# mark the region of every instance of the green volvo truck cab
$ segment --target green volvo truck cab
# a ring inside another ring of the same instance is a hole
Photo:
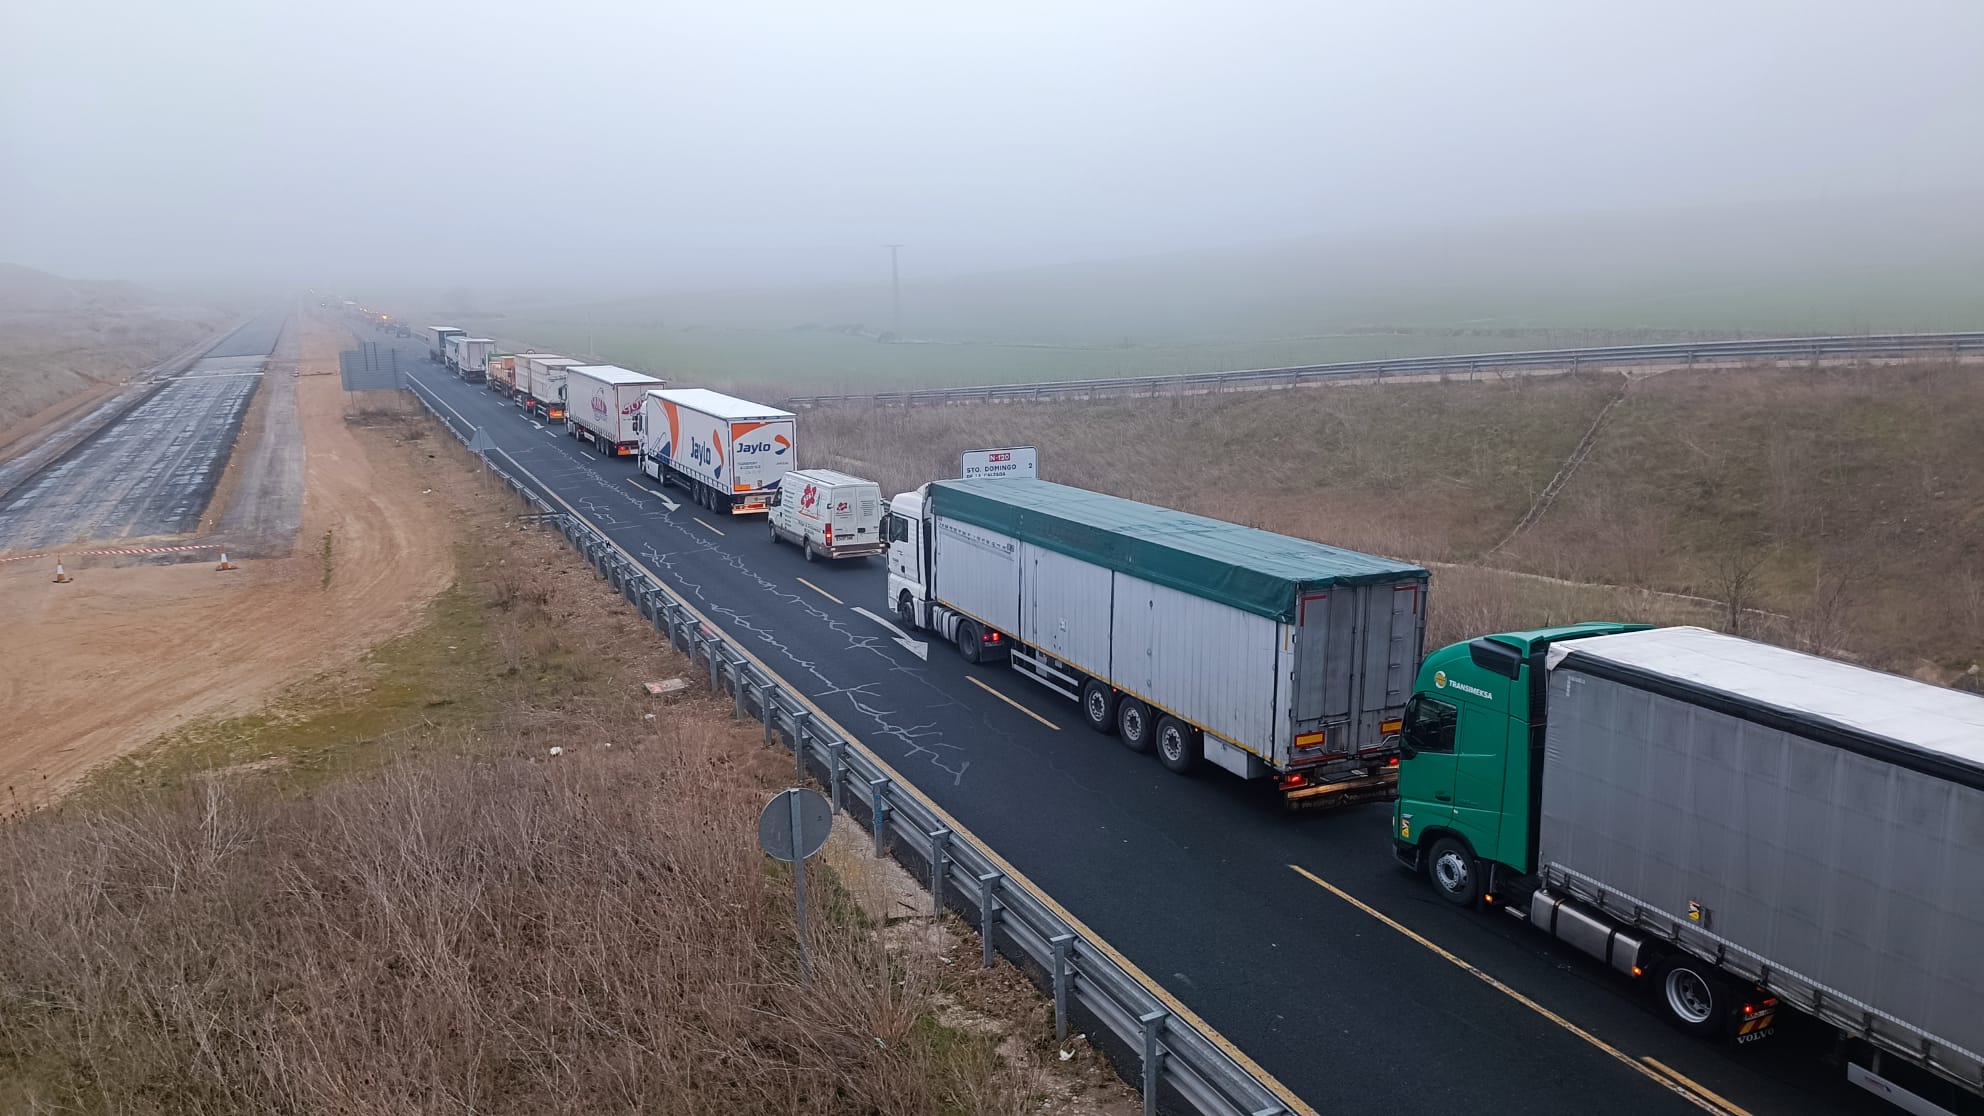
[[[1486,636],[1448,646],[1425,656],[1404,715],[1398,787],[1392,830],[1395,854],[1410,868],[1427,870],[1442,897],[1467,906],[1489,892],[1497,875],[1527,876],[1536,866],[1538,805],[1546,718],[1544,657],[1550,645],[1562,641],[1645,629],[1646,625],[1603,622]]]

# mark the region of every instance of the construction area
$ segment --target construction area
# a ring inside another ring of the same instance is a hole
[[[0,606],[10,637],[0,644],[0,703],[10,711],[9,731],[0,747],[0,811],[29,809],[49,802],[96,764],[143,745],[189,719],[241,710],[284,684],[355,656],[419,622],[421,604],[449,584],[453,559],[413,485],[380,483],[373,449],[345,416],[346,398],[334,373],[347,333],[300,314],[256,319],[0,498]]]

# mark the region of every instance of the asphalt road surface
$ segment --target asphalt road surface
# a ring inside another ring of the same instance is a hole
[[[1889,1112],[1821,1064],[1825,1033],[1794,1018],[1770,1041],[1739,1049],[1701,1043],[1667,1026],[1641,989],[1509,917],[1451,909],[1389,857],[1387,805],[1289,815],[1269,787],[1213,771],[1182,779],[1085,727],[1076,707],[1002,667],[970,667],[939,642],[921,659],[859,608],[888,615],[882,560],[808,564],[794,548],[770,543],[762,519],[709,514],[640,475],[631,460],[606,459],[557,430],[536,426],[481,386],[462,384],[400,340],[415,385],[461,428],[479,427],[539,484],[585,516],[1056,899],[1318,1111],[1573,1111],[1594,1105],[1636,1113]],[[1692,1084],[1693,1100],[1674,1089],[1675,1075]]]
[[[156,392],[11,491],[0,505],[0,549],[39,549],[83,541],[180,535],[195,529],[226,464],[233,443],[282,324],[283,314],[272,313],[251,321]]]
[[[304,488],[303,438],[297,406],[298,396],[294,373],[300,340],[297,334],[298,319],[294,319],[273,343],[275,359],[265,367],[260,388],[262,396],[258,436],[239,447],[238,481],[215,532],[235,556],[285,557],[293,551],[300,525]]]
[[[208,352],[207,357],[212,359],[235,357],[266,356],[274,351],[284,325],[284,314],[271,312],[263,314],[246,323]]]

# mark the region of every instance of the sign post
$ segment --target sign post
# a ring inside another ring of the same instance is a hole
[[[774,796],[761,813],[758,827],[760,848],[774,859],[793,865],[799,953],[802,983],[810,986],[810,964],[807,940],[805,871],[805,861],[820,851],[826,841],[832,825],[832,806],[825,797],[808,788],[791,788]]]
[[[1001,448],[966,451],[961,457],[961,480],[1018,478],[1037,479],[1037,449],[1033,447],[1007,447]]]

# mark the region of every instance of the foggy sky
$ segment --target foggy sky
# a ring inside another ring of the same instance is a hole
[[[227,276],[511,285],[511,274],[664,287],[875,278],[891,240],[926,274],[1520,216],[1984,187],[1984,3],[1339,4],[1195,3],[582,3],[199,0],[160,4],[22,0],[0,22],[0,258],[72,275],[150,279]]]

